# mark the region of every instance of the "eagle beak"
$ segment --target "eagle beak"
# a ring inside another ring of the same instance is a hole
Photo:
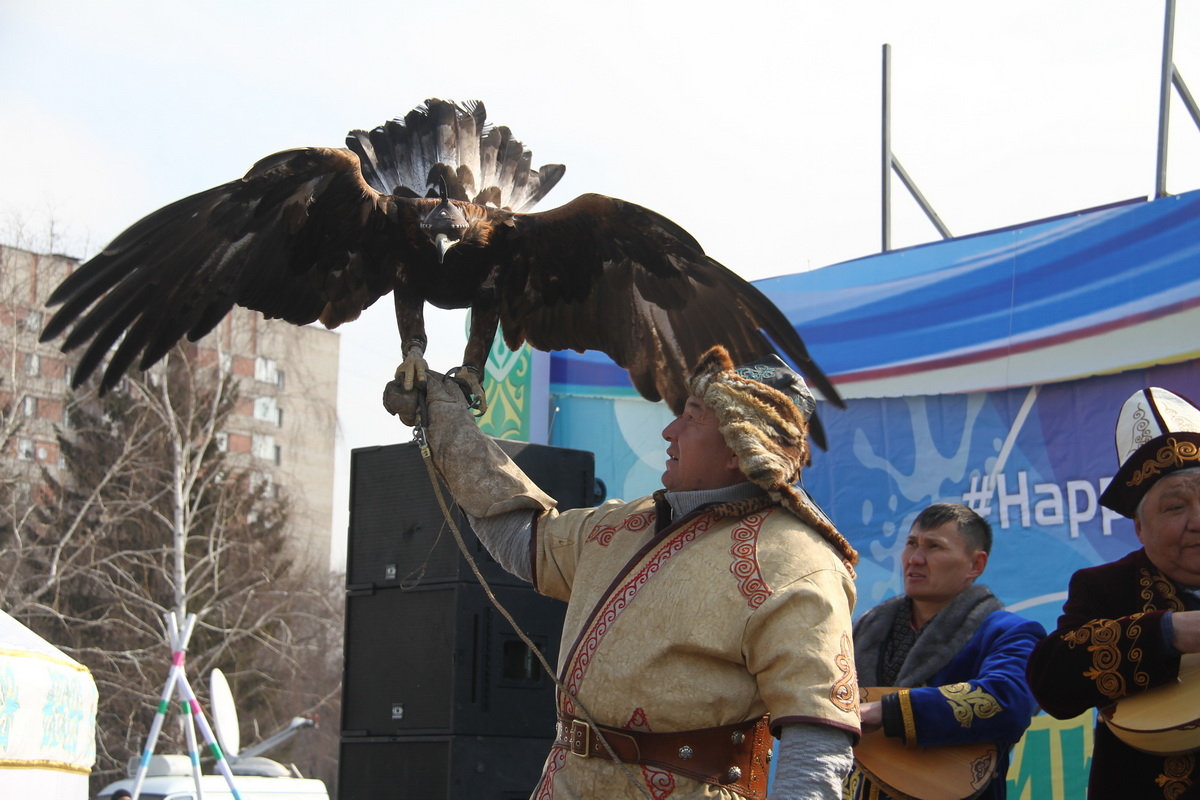
[[[439,263],[443,263],[445,255],[462,237],[468,229],[469,224],[463,210],[444,197],[433,210],[422,220],[420,227],[425,234],[430,237],[437,250]]]
[[[434,243],[438,253],[438,259],[439,263],[443,263],[445,254],[458,243],[458,240],[450,239],[445,233],[438,233],[434,240]]]

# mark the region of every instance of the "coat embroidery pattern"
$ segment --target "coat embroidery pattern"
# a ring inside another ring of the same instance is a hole
[[[565,765],[567,753],[566,747],[553,747],[550,752],[545,769],[545,776],[541,782],[541,788],[534,800],[553,800],[553,782],[554,774]]]
[[[565,712],[574,715],[576,711],[574,698],[577,694],[601,641],[624,610],[651,578],[655,576],[665,563],[685,546],[711,527],[714,521],[708,516],[701,516],[691,524],[680,530],[663,543],[643,561],[640,569],[633,573],[605,599],[579,644],[573,656],[562,696],[562,707]]]
[[[757,558],[757,540],[766,515],[754,514],[743,519],[731,532],[733,544],[730,550],[733,559],[730,565],[730,571],[739,582],[739,591],[746,598],[750,609],[757,609],[771,595],[771,591],[762,577]]]
[[[1125,678],[1118,672],[1124,659],[1120,646],[1123,636],[1120,624],[1113,620],[1095,620],[1064,636],[1065,640],[1072,648],[1078,645],[1086,645],[1089,652],[1093,654],[1092,668],[1082,673],[1095,683],[1098,691],[1108,698],[1116,699],[1126,694]],[[1133,665],[1133,681],[1139,685],[1147,685],[1150,676],[1136,667],[1140,663],[1142,652],[1141,647],[1131,646],[1128,652]],[[1143,614],[1134,614],[1125,634],[1135,644],[1144,629],[1136,622]]]
[[[1142,568],[1139,573],[1140,596],[1144,602],[1143,612],[1157,611],[1160,607],[1176,611],[1183,611],[1186,607],[1176,592],[1174,584],[1161,574]],[[1162,788],[1164,800],[1173,800],[1183,795],[1193,784],[1192,776],[1196,765],[1196,758],[1193,753],[1175,756],[1164,757],[1163,770],[1155,779],[1156,784]]]
[[[1143,611],[1147,612],[1158,610],[1159,606],[1155,600],[1161,600],[1164,608],[1176,611],[1182,611],[1186,608],[1178,595],[1173,584],[1162,574],[1153,574],[1143,568],[1139,572],[1140,595],[1144,602]]]
[[[607,525],[597,526],[586,538],[586,542],[595,542],[601,546],[606,546],[611,543],[613,536],[619,531],[639,532],[649,527],[655,518],[653,510],[629,516],[619,526]]]
[[[1179,797],[1190,788],[1193,782],[1191,777],[1196,765],[1196,756],[1192,754],[1167,757],[1164,761],[1164,771],[1155,779],[1157,784],[1163,789],[1163,795],[1166,800],[1173,800]]]
[[[641,764],[641,770],[647,786],[655,800],[664,800],[674,792],[675,786],[675,779],[673,774],[669,771]],[[629,721],[622,727],[628,730],[651,732],[644,709],[636,708],[631,716]]]
[[[948,701],[952,708],[955,719],[965,728],[969,728],[975,718],[987,719],[1001,712],[1003,708],[996,698],[980,688],[974,687],[968,682],[962,682],[939,687],[939,691]]]
[[[842,800],[880,800],[881,796],[879,788],[869,781],[856,764],[848,775],[843,788]]]
[[[857,712],[858,708],[859,696],[856,671],[853,659],[853,646],[849,635],[843,634],[841,638],[841,648],[839,653],[835,658],[835,663],[841,673],[841,677],[834,683],[831,689],[830,698],[834,706],[846,712]]]

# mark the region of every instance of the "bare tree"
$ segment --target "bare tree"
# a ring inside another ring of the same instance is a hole
[[[181,621],[192,611],[199,620],[188,650],[188,670],[197,693],[205,694],[200,678],[217,665],[229,674],[246,724],[272,730],[298,714],[334,715],[340,664],[327,662],[341,636],[339,599],[324,573],[299,574],[287,552],[287,498],[221,450],[220,431],[238,400],[235,382],[218,368],[198,368],[190,349],[178,348],[152,372],[128,379],[118,391],[71,406],[69,424],[58,435],[63,474],[43,468],[41,487],[24,512],[11,514],[0,562],[8,611],[90,667],[101,696],[95,789],[124,772],[127,759],[140,753],[170,661],[163,615],[173,610]],[[184,749],[179,728],[167,726],[158,752]],[[312,754],[308,771],[330,775],[334,754]]]

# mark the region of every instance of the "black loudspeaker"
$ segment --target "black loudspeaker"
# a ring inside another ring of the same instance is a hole
[[[554,735],[554,684],[535,656],[491,602],[453,540],[418,446],[407,444],[353,450],[351,457],[351,509],[348,547],[339,800],[374,800],[378,798],[524,800],[535,786]],[[490,558],[443,485],[441,491],[468,549],[497,598],[552,666],[556,662],[566,604],[537,595],[528,584],[509,574]],[[594,505],[599,499],[591,452],[495,440],[524,471],[564,509]]]
[[[456,545],[434,491],[429,472],[416,443],[354,449],[351,454],[350,533],[347,550],[347,587],[352,590],[366,586],[378,588],[476,579]],[[591,452],[502,440],[494,440],[534,482],[557,501],[559,510],[595,505],[598,500],[594,470],[594,456]],[[495,563],[471,530],[444,484],[439,483],[442,495],[477,564],[489,585],[528,586]]]
[[[405,589],[357,590],[347,593],[342,719],[342,736],[382,736],[430,734],[517,737],[552,737],[555,723],[554,684],[537,659],[487,597],[479,584],[462,582]],[[565,603],[536,594],[531,588],[493,587],[497,598],[553,667],[558,654]]]
[[[430,800],[436,798],[454,798],[464,800],[527,800],[537,783],[550,745],[543,739],[450,736],[446,737],[371,737],[353,740],[343,739],[340,750],[338,800]]]

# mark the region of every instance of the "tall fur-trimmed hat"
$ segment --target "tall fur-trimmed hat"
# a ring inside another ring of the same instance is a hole
[[[1148,387],[1132,394],[1121,408],[1116,427],[1116,445],[1120,469],[1100,497],[1101,504],[1129,518],[1134,518],[1139,504],[1151,487],[1165,476],[1181,469],[1200,467],[1200,409],[1189,399],[1158,387]]]
[[[832,543],[850,570],[858,559],[857,553],[805,491],[795,486],[804,467],[809,465],[808,421],[815,408],[815,400],[801,377],[776,356],[769,356],[739,367],[734,366],[725,348],[718,345],[702,355],[689,380],[689,390],[715,412],[720,431],[726,443],[737,456],[739,467],[745,476]]]

